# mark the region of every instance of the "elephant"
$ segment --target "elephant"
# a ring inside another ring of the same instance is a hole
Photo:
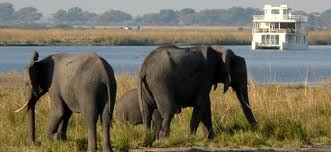
[[[158,109],[162,118],[161,129],[158,135],[161,139],[169,135],[171,122],[177,107],[193,107],[193,110],[190,123],[190,130],[191,134],[195,134],[199,124],[202,121],[204,134],[208,139],[213,138],[214,134],[212,128],[210,100],[209,94],[212,88],[216,90],[218,82],[224,84],[224,94],[231,85],[240,102],[246,118],[252,127],[256,127],[256,122],[249,103],[247,81],[247,72],[245,59],[237,55],[230,49],[226,49],[218,45],[199,45],[201,46],[187,47],[167,46],[159,47],[150,52],[145,58],[139,70],[137,83],[138,91],[138,97],[140,109],[143,117],[143,122],[146,128],[150,128],[151,119],[151,115],[154,109]]]
[[[135,88],[128,91],[116,102],[115,107],[115,115],[119,123],[126,123],[135,125],[143,123],[138,101],[137,89]]]
[[[28,114],[29,140],[31,144],[36,144],[35,135],[35,106],[40,97],[48,92],[50,100],[50,116],[48,126],[47,137],[51,140],[59,139],[60,140],[66,140],[66,134],[68,122],[73,112],[81,113],[88,127],[88,151],[96,151],[97,147],[96,125],[99,115],[102,126],[102,141],[103,151],[112,151],[112,146],[110,142],[110,128],[116,97],[116,93],[117,85],[113,69],[106,60],[94,53],[68,54],[62,53],[51,55],[38,61],[39,56],[37,52],[34,52],[30,62],[24,70],[24,83],[23,90],[26,103],[19,109],[15,112],[19,112],[27,107]]]
[[[115,115],[119,123],[125,123],[134,125],[143,124],[143,120],[139,105],[138,99],[137,88],[136,88],[128,90],[116,103],[115,106]],[[152,117],[152,126],[154,129],[154,137],[152,138],[156,138],[159,133],[161,126],[161,116],[158,110],[156,108],[153,112]],[[176,112],[176,113],[180,113],[182,109],[178,108]]]

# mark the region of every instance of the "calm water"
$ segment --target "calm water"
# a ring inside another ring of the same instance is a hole
[[[327,78],[331,78],[331,46],[311,46],[309,50],[290,50],[281,52],[273,50],[258,50],[254,51],[250,50],[250,46],[226,46],[226,48],[230,48],[237,54],[246,58],[249,74],[249,78],[258,83],[300,83],[307,82],[313,84],[325,81]],[[0,72],[18,71],[22,73],[25,66],[28,62],[34,50],[39,52],[41,58],[45,57],[51,54],[62,52],[75,53],[91,51],[95,52],[106,59],[112,66],[117,74],[135,74],[146,55],[156,47],[150,46],[54,46],[18,47],[0,47]]]

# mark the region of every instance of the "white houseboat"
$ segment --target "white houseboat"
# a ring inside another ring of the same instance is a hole
[[[277,49],[281,50],[292,49],[308,49],[308,37],[307,39],[308,32],[307,25],[308,19],[306,16],[298,15],[293,15],[290,13],[287,5],[274,6],[270,5],[264,5],[264,15],[257,15],[253,16],[252,41],[252,50],[259,49]]]

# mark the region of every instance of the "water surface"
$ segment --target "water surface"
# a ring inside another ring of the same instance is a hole
[[[250,50],[250,46],[225,46],[246,59],[249,73],[249,78],[257,83],[304,83],[314,84],[322,82],[331,77],[331,46],[311,46],[309,50],[288,50],[284,51],[268,50]],[[154,46],[10,46],[6,47],[0,47],[0,72],[6,72],[17,71],[21,73],[26,65],[29,61],[33,51],[38,51],[41,58],[45,57],[52,54],[62,52],[72,53],[89,52],[95,52],[106,59],[111,64],[114,69],[116,74],[135,74],[137,71],[145,56],[156,47]]]

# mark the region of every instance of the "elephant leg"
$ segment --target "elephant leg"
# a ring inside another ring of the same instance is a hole
[[[60,96],[56,96],[50,95],[51,101],[51,109],[49,122],[48,127],[47,137],[51,140],[55,140],[57,138],[57,134],[58,128],[60,124],[63,119],[65,114],[64,109],[63,102]]]
[[[156,93],[153,92],[155,100],[157,104],[158,109],[162,118],[161,128],[160,130],[159,137],[162,138],[168,136],[170,131],[170,127],[171,121],[176,111],[176,107],[174,95],[169,87],[165,88],[164,88],[157,90],[156,89]],[[163,86],[167,86],[168,85],[163,85]],[[158,84],[160,85],[162,86],[162,84]]]
[[[192,134],[196,134],[198,126],[200,122],[199,113],[200,108],[196,107],[194,107],[192,114],[191,120],[190,123],[190,133]]]
[[[107,103],[103,109],[103,111],[101,115],[102,134],[102,142],[103,150],[104,152],[108,152],[112,151],[110,139],[110,131],[111,117],[109,109],[109,103]]]
[[[142,104],[141,102],[143,108],[140,109],[142,109],[141,113],[142,112],[143,123],[146,128],[149,129],[150,129],[151,125],[152,116],[153,112],[154,109],[150,106],[149,107],[148,103],[143,101]]]
[[[67,140],[67,129],[68,123],[72,114],[72,111],[68,108],[66,106],[65,110],[66,109],[64,113],[63,120],[61,124],[60,129],[58,132],[58,139],[63,140]]]
[[[96,125],[99,114],[98,115],[98,110],[96,107],[95,103],[96,103],[94,98],[85,97],[80,100],[81,105],[82,113],[85,118],[88,128],[88,150],[86,151],[92,152],[96,151],[97,147],[96,129]]]
[[[204,127],[203,130],[207,138],[212,138],[213,136],[212,125],[211,116],[210,101],[209,96],[205,96],[198,99],[197,105],[194,107],[190,124],[190,128],[191,134],[196,134],[200,121],[202,122]]]
[[[153,113],[152,120],[153,120],[152,125],[153,123],[152,127],[153,125],[153,131],[154,137],[155,139],[159,139],[159,136],[160,130],[162,126],[162,118],[159,111],[157,110],[159,109],[155,109]]]
[[[208,102],[206,106],[205,106],[202,114],[201,121],[203,125],[203,131],[205,136],[209,139],[213,138],[214,136],[214,134],[212,128],[211,113],[210,102]]]
[[[88,151],[91,152],[96,151],[97,147],[96,129],[96,124],[97,120],[95,116],[95,118],[91,118],[94,116],[90,116],[92,117],[87,118],[88,130]]]

